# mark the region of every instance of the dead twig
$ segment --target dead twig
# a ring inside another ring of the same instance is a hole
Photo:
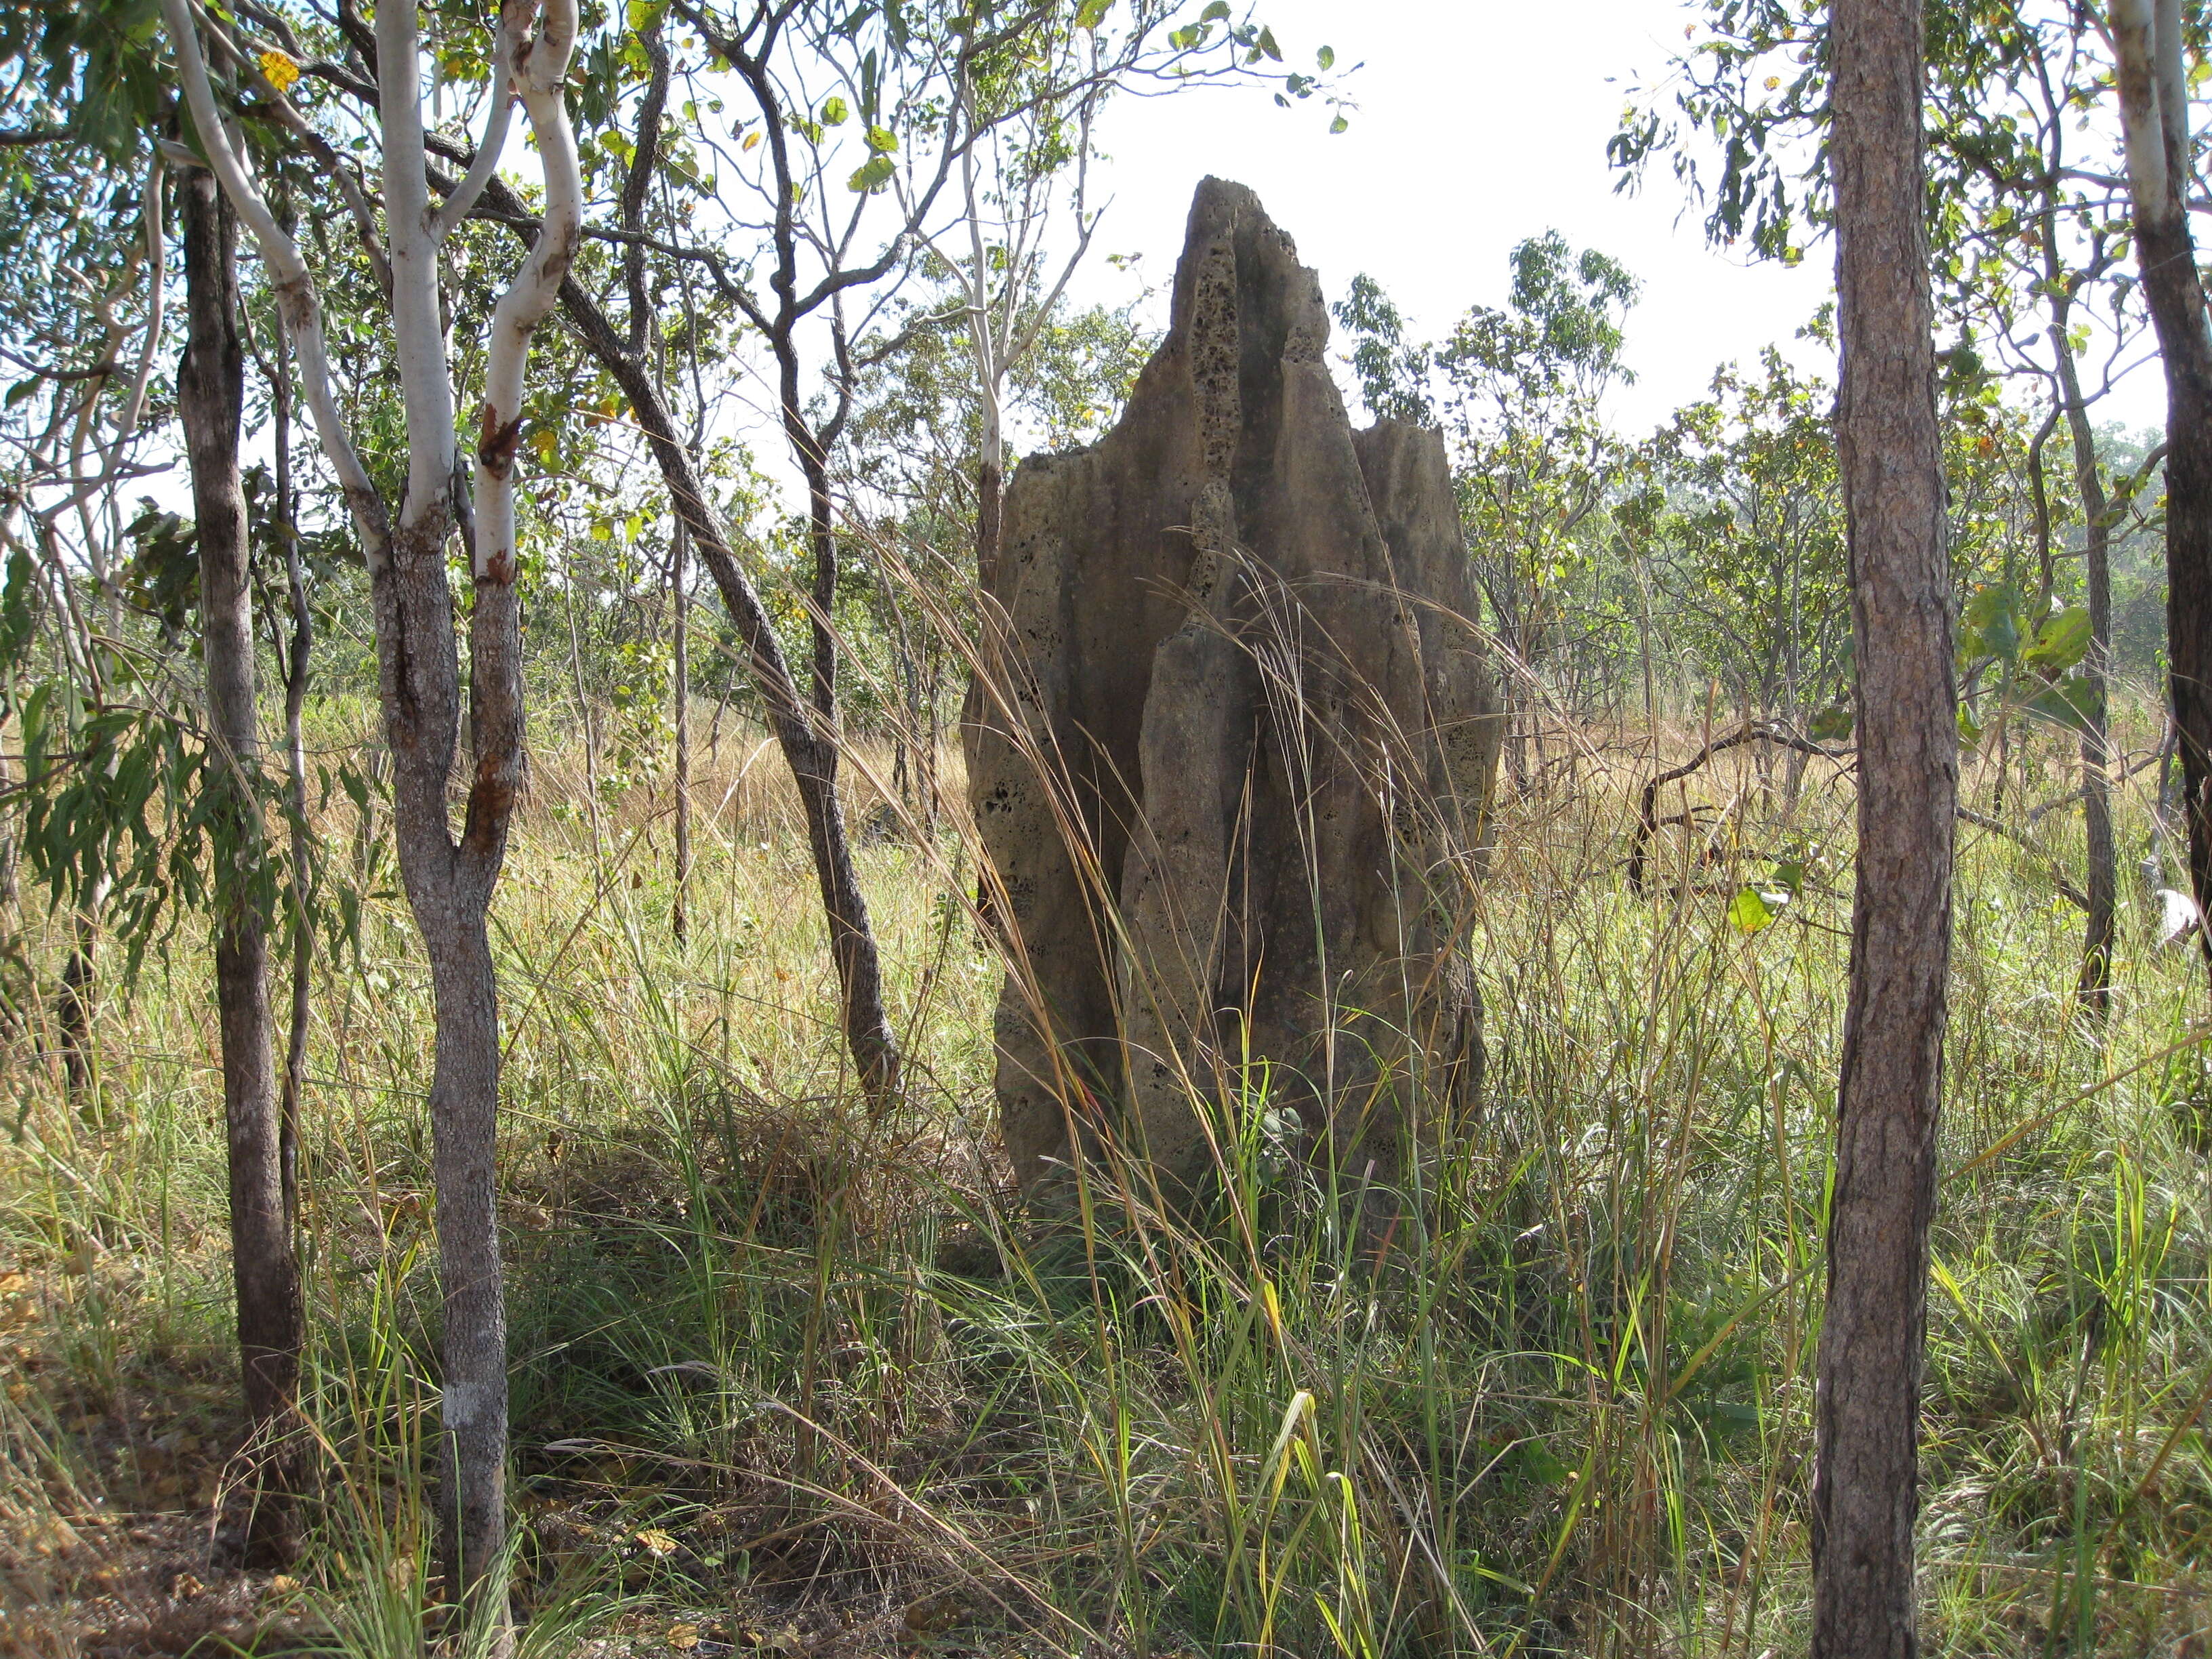
[[[1781,726],[1758,720],[1747,720],[1741,726],[1723,736],[1710,739],[1692,759],[1655,776],[1645,785],[1640,798],[1638,823],[1627,863],[1627,878],[1631,891],[1640,896],[1646,891],[1645,869],[1650,840],[1662,823],[1654,816],[1659,790],[1699,770],[1720,752],[1750,743],[1763,742],[1823,758],[1842,760],[1850,751],[1826,748]],[[1663,822],[1681,822],[1680,816]]]

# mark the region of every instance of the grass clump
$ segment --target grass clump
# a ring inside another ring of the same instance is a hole
[[[665,805],[639,791],[584,813],[557,756],[541,769],[495,913],[508,1042],[504,1158],[521,1540],[514,1571],[537,1652],[1751,1656],[1803,1647],[1814,1340],[1849,927],[1847,792],[1778,795],[1747,758],[1691,783],[1733,829],[1654,849],[1654,891],[1634,896],[1621,877],[1641,775],[1626,767],[1508,806],[1474,923],[1491,1051],[1484,1099],[1447,1130],[1419,1203],[1378,1238],[1328,1177],[1274,1154],[1261,1083],[1219,1131],[1231,1165],[1218,1214],[1177,1222],[1105,1172],[1074,1220],[1045,1227],[1018,1214],[994,1160],[990,1028],[1000,968],[973,922],[958,842],[884,836],[862,854],[915,1081],[902,1105],[871,1115],[843,1060],[803,835],[759,769],[698,786],[715,812],[692,890],[690,943],[672,938]],[[220,1571],[230,1369],[219,1079],[199,956],[179,947],[101,1015],[100,1110],[64,1099],[33,1019],[10,1051],[12,1135],[0,1144],[6,1633],[27,1651],[179,1650],[202,1638],[273,1651],[417,1652],[441,1636],[425,1471],[437,1388],[426,978],[396,896],[368,905],[358,961],[326,964],[317,988],[304,1225],[314,1334],[307,1406],[324,1476],[313,1550],[285,1581]],[[2188,952],[2155,953],[2132,895],[2109,1024],[2086,1021],[2073,1000],[2079,917],[2052,893],[2048,860],[2079,860],[2055,816],[2031,848],[1965,831],[1929,1340],[1922,1536],[1927,1650],[1954,1655],[2189,1652],[2212,1630],[2212,1311],[2203,969]],[[1748,932],[1735,895],[1802,865],[1790,900]],[[30,959],[58,957],[64,926],[24,910]]]

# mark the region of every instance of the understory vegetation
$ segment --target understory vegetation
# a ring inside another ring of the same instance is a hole
[[[960,838],[855,784],[862,866],[912,1073],[902,1101],[874,1113],[851,1077],[796,799],[735,720],[700,761],[689,941],[672,938],[666,793],[641,787],[587,811],[581,754],[542,753],[494,927],[508,1012],[501,1161],[526,1650],[538,1653],[1759,1653],[1802,1650],[1813,1373],[1847,948],[1850,777],[1832,761],[1789,772],[1740,747],[1662,795],[1662,810],[1716,809],[1659,831],[1644,896],[1623,875],[1642,783],[1706,734],[1695,717],[1648,730],[1578,726],[1545,734],[1559,774],[1509,800],[1475,924],[1490,1060],[1480,1108],[1446,1133],[1427,1202],[1376,1237],[1348,1171],[1339,1191],[1270,1147],[1264,1085],[1240,1102],[1220,1213],[1181,1226],[1103,1186],[1064,1227],[1021,1218],[994,1166],[990,1018],[1000,978]],[[430,1489],[439,1348],[427,1125],[427,976],[401,902],[372,866],[356,950],[318,972],[303,1142],[309,1346],[302,1397],[319,1470],[304,1555],[282,1575],[221,1568],[221,1497],[237,1429],[220,1079],[204,962],[188,927],[101,1011],[90,1095],[66,1092],[47,1003],[14,1003],[0,1175],[6,1477],[0,1486],[9,1639],[21,1650],[415,1653],[439,1600]],[[2079,865],[2078,823],[2033,809],[2072,784],[2071,737],[2027,734],[2010,748],[2002,835],[1964,825],[1930,1323],[1922,1534],[1925,1651],[1947,1655],[2193,1652],[2212,1620],[2212,1097],[2195,946],[2161,951],[2153,885],[2124,883],[2113,1016],[2094,1024],[2075,996],[2081,920],[2052,875]],[[2121,846],[2157,858],[2144,768],[2118,795]],[[69,927],[23,904],[27,961],[50,985]],[[349,743],[357,702],[313,710],[322,748]],[[2142,759],[2158,735],[2138,713],[2118,733]],[[2000,783],[1988,758],[1966,781],[1978,811]],[[341,848],[356,830],[343,801],[319,826]],[[890,757],[859,746],[855,770],[889,780]]]

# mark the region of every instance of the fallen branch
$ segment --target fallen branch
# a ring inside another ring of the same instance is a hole
[[[1757,720],[1749,720],[1726,736],[1710,739],[1692,759],[1653,777],[1642,790],[1638,822],[1627,865],[1627,880],[1632,891],[1640,896],[1646,891],[1645,870],[1648,843],[1662,822],[1654,817],[1659,790],[1699,770],[1719,752],[1749,743],[1764,742],[1822,758],[1843,759],[1848,751],[1827,749],[1784,728]],[[1681,823],[1688,815],[1679,815],[1663,823]]]
[[[1958,819],[2008,839],[2043,860],[2050,866],[2050,872],[2060,895],[2085,913],[2089,907],[2086,896],[2070,883],[2051,854],[2035,843],[2024,831],[2014,829],[1993,817],[1961,805],[1956,809]]]

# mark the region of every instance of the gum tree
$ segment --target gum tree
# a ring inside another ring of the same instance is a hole
[[[2168,681],[2182,769],[2193,891],[2201,908],[2212,901],[2212,329],[2190,219],[2194,160],[2189,124],[2189,71],[2179,0],[2112,0],[2107,16],[2114,52],[2138,266],[2164,368],[2167,403],[2166,453]],[[2212,938],[2200,933],[2209,962],[2212,962]]]
[[[1914,1542],[1929,1249],[1947,1007],[1958,742],[1943,461],[1938,419],[1921,135],[1921,9],[1888,0],[1837,0],[1831,15],[1832,170],[1838,250],[1839,380],[1837,418],[1856,647],[1858,753],[1856,874],[1827,1252],[1829,1280],[1818,1350],[1812,1530],[1814,1659],[1910,1659],[1917,1652]]]
[[[297,246],[270,210],[229,123],[245,115],[307,134],[283,94],[297,68],[278,53],[246,54],[189,0],[161,0],[197,142],[260,253],[322,449],[342,489],[369,568],[385,732],[392,754],[395,829],[403,882],[424,942],[435,996],[435,1061],[429,1097],[444,1319],[441,1409],[453,1582],[476,1601],[495,1600],[506,1538],[507,1354],[495,1182],[500,1058],[498,995],[485,921],[523,773],[523,714],[514,479],[530,336],[554,305],[578,242],[582,191],[563,89],[579,23],[574,0],[502,0],[491,46],[488,129],[467,179],[441,207],[432,204],[424,148],[420,18],[415,5],[380,6],[374,19],[385,275],[393,353],[404,407],[405,472],[396,501],[380,494],[348,428],[330,373],[318,287]],[[522,103],[544,170],[544,228],[495,309],[484,343],[484,383],[474,431],[473,491],[462,458],[439,279],[439,250],[494,173],[509,126],[511,100]],[[473,763],[462,823],[454,825],[446,799],[461,723],[459,617],[446,552],[457,531],[470,544],[469,730]],[[240,100],[224,108],[201,36],[204,15],[211,46]],[[500,1648],[513,1646],[503,1611],[488,1609]],[[363,237],[374,246],[371,215],[362,213]]]
[[[2100,1014],[2108,1005],[2117,892],[2117,854],[2112,827],[2106,698],[2112,651],[2110,542],[2129,487],[2100,456],[2089,411],[2107,390],[2136,318],[2122,270],[2128,233],[2106,131],[2114,70],[2095,9],[2044,0],[2002,0],[1993,5],[1935,4],[1925,9],[1924,108],[1932,264],[1938,312],[1957,338],[1947,356],[1951,382],[1982,372],[1984,354],[1996,358],[1996,370],[2042,383],[2050,417],[2027,455],[2036,489],[2045,486],[2046,441],[2062,433],[2071,458],[2069,488],[2083,504],[2081,556],[2087,599],[2080,673],[2061,699],[2036,695],[2030,710],[2078,732],[2087,855],[2087,917],[2077,991],[2086,1008]],[[1717,243],[1747,242],[1756,256],[1794,263],[1833,219],[1829,178],[1831,19],[1824,0],[1707,0],[1694,42],[1674,58],[1671,111],[1636,102],[1609,148],[1628,183],[1662,155],[1705,211],[1707,235]],[[2053,599],[2046,556],[2028,629],[2041,628]],[[2108,349],[2101,368],[2088,356],[2093,323],[2100,324]]]

